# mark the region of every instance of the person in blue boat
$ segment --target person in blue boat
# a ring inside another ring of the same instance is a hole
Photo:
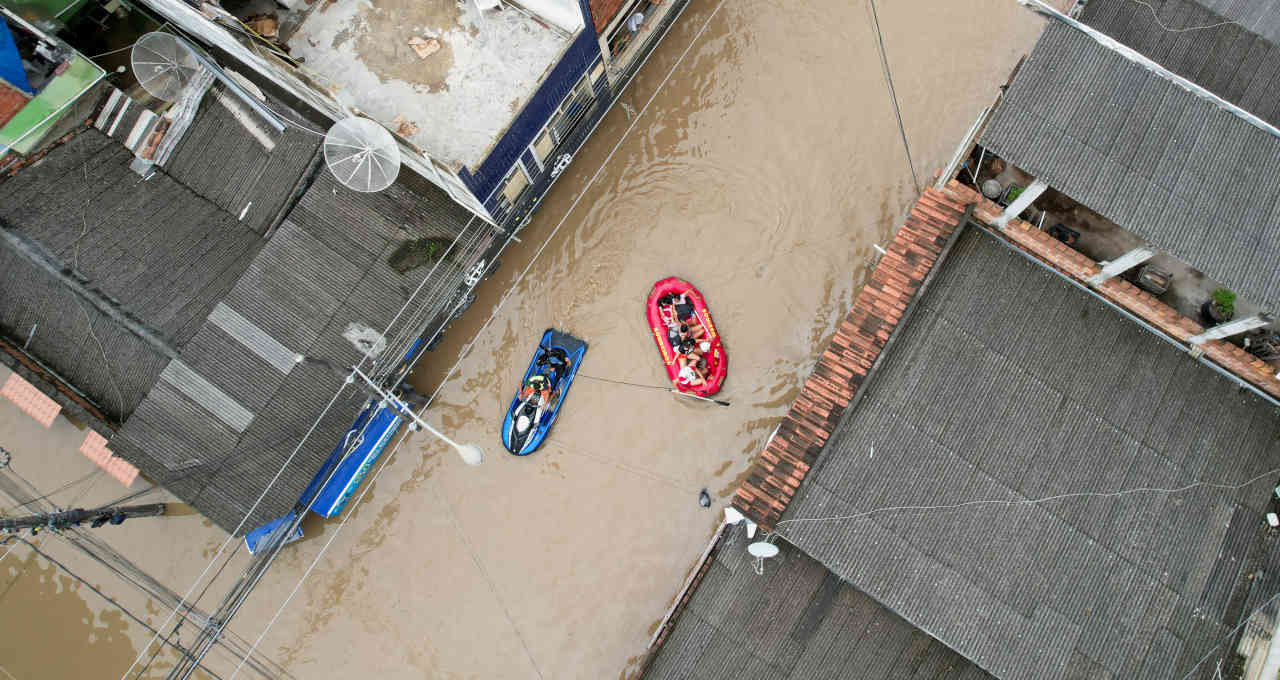
[[[524,382],[519,398],[527,403],[521,416],[530,417],[535,427],[539,424],[543,413],[553,405],[558,397],[558,383],[567,374],[572,362],[567,353],[557,347],[551,347],[540,354],[535,362],[539,372],[532,375]],[[536,401],[531,401],[531,397],[537,395]],[[533,406],[531,414],[529,406]]]
[[[525,382],[520,395],[521,401],[527,401],[536,394],[539,399],[533,405],[539,408],[543,408],[550,404],[552,395],[551,384],[551,380],[545,375],[541,373],[536,373],[528,378]]]
[[[547,348],[534,362],[545,375],[547,367],[552,372],[548,376],[554,385],[558,386],[560,379],[567,375],[572,362],[565,351],[558,347]]]

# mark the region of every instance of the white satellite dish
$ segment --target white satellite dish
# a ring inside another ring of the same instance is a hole
[[[775,545],[766,541],[760,541],[749,544],[747,547],[748,552],[753,556],[762,559],[770,558],[776,556],[779,552],[779,548]]]
[[[352,117],[338,122],[330,128],[323,142],[325,160],[329,169],[339,181],[349,188],[363,192],[381,191],[391,185],[397,177],[400,164],[399,148],[389,132],[379,124],[366,118]]]
[[[184,88],[203,67],[193,52],[193,48],[180,38],[168,33],[152,32],[144,35],[135,43],[131,51],[131,63],[135,76],[142,87],[153,96],[166,101],[175,101]]]

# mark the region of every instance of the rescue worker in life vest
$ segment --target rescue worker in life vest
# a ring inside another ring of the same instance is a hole
[[[559,395],[559,390],[554,388],[567,373],[572,362],[564,351],[557,347],[552,347],[539,356],[535,363],[541,371],[530,376],[525,382],[519,398],[526,403],[525,412],[520,415],[523,419],[533,406],[532,423],[535,428],[539,423],[544,412],[553,406]],[[530,404],[530,398],[536,394],[538,399]],[[518,429],[522,432],[525,428],[519,426],[526,423],[518,423]]]

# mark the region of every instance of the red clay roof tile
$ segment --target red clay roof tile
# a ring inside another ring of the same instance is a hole
[[[772,440],[737,491],[733,503],[738,510],[765,528],[771,528],[783,513],[828,438],[832,434],[863,381],[963,217],[962,205],[971,199],[959,192],[943,193],[930,188],[917,202],[875,268],[867,285],[856,296],[853,307],[839,325]]]

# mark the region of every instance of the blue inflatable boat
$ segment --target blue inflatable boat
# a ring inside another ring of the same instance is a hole
[[[504,445],[514,455],[528,455],[540,446],[558,415],[587,349],[587,343],[568,334],[549,328],[545,333],[523,377],[504,420],[501,434]]]

